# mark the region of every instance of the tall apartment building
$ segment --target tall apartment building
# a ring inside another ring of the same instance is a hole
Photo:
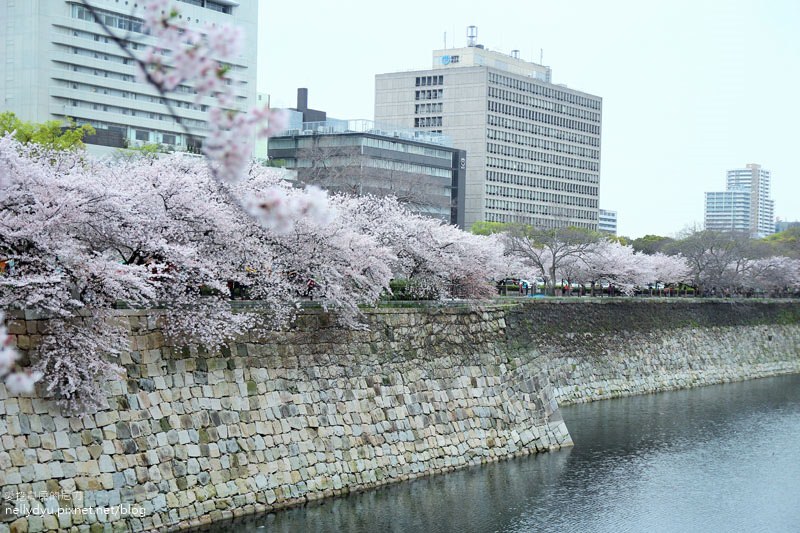
[[[598,231],[612,235],[617,235],[617,211],[606,210],[604,209],[599,209]]]
[[[147,84],[138,81],[135,65],[106,34],[86,7],[74,0],[3,0],[0,4],[0,54],[3,60],[3,68],[0,74],[0,111],[12,111],[23,120],[39,122],[70,117],[80,124],[92,124],[98,133],[86,142],[115,147],[148,143],[159,143],[181,150],[198,150],[207,134],[206,111],[212,100],[196,102],[192,85],[182,85],[165,99]],[[257,2],[228,0],[180,0],[180,18],[191,26],[201,28],[207,25],[233,24],[243,27],[246,37],[243,54],[232,64],[230,73],[239,110],[254,106],[256,99],[256,70]],[[144,31],[141,16],[142,3],[135,0],[91,0],[103,22],[129,43],[129,47],[135,54],[154,41]],[[165,106],[168,101],[178,118],[169,115]]]
[[[423,70],[376,75],[375,120],[422,131],[442,132],[452,138],[454,146],[467,151],[467,171],[465,189],[465,225],[468,229],[475,221],[517,222],[542,227],[576,226],[597,230],[598,218],[602,101],[600,97],[551,83],[551,68],[519,59],[518,50],[509,55],[484,49],[471,34],[468,47],[434,50],[432,68]]]
[[[749,164],[743,169],[727,170],[726,191],[705,192],[705,229],[719,231],[736,231],[749,233],[753,238],[760,238],[775,232],[774,211],[774,202],[771,198],[771,173],[757,164]]]

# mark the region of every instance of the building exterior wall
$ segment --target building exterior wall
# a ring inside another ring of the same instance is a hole
[[[771,173],[757,164],[749,164],[743,169],[736,169],[727,171],[726,191],[705,193],[705,228],[709,230],[746,232],[756,239],[775,232],[774,202],[771,198]]]
[[[422,130],[439,131],[451,137],[455,146],[467,151],[467,172],[465,196],[465,227],[477,221],[518,222],[544,227],[577,226],[597,230],[599,188],[602,99],[598,97],[549,83],[543,79],[549,77],[549,69],[531,64],[530,72],[521,73],[524,61],[497,53],[468,48],[447,50],[451,56],[460,55],[473,58],[468,61],[442,64],[441,51],[434,51],[434,69],[376,75],[375,119]],[[494,56],[506,57],[509,64],[499,64]],[[418,107],[429,103],[436,107]]]
[[[599,231],[615,235],[617,234],[617,212],[608,210],[601,209],[599,210],[598,231]]]
[[[157,143],[171,145],[178,149],[186,149],[199,143],[207,134],[206,111],[210,98],[197,103],[191,86],[182,86],[168,97],[176,114],[189,132],[189,139],[181,126],[171,117],[156,90],[137,80],[136,67],[105,34],[80,3],[68,0],[8,0],[0,3],[0,50],[4,59],[3,72],[0,78],[0,109],[14,112],[23,120],[39,122],[70,117],[80,124],[88,123],[107,135],[98,137],[97,142],[118,142],[123,139],[130,144]],[[233,24],[243,27],[246,37],[243,55],[233,62],[231,71],[238,108],[244,110],[256,104],[256,67],[257,3],[222,0],[191,0],[178,3],[182,19],[194,28],[209,24]],[[113,26],[121,36],[129,36],[131,50],[136,54],[154,41],[141,31],[141,6],[110,0],[93,0],[92,5],[102,12],[107,24]]]
[[[461,67],[484,66],[527,77],[531,77],[550,83],[552,73],[549,67],[529,62],[519,58],[496,51],[489,50],[481,46],[470,46],[463,48],[450,48],[434,50],[432,69],[448,69],[452,67]]]
[[[751,195],[749,190],[742,188],[719,192],[707,192],[705,200],[705,229],[716,231],[729,231],[749,233],[751,226]]]
[[[371,194],[382,196],[392,195],[404,202],[412,212],[439,219],[450,224],[463,223],[463,186],[467,165],[465,152],[444,145],[422,142],[389,132],[372,128],[363,133],[348,130],[346,121],[336,121],[331,123],[307,123],[291,134],[274,137],[270,140],[269,155],[271,159],[283,161],[287,168],[296,169],[298,182],[317,185],[329,190],[358,195]]]

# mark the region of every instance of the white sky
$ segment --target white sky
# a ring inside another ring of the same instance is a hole
[[[554,0],[502,1],[402,0],[260,1],[259,90],[270,94],[275,107],[294,107],[297,87],[309,87],[309,106],[341,119],[374,118],[374,74],[431,67],[431,50],[443,47],[445,31],[448,45],[465,46],[466,26],[478,25],[478,42],[501,52],[520,49],[522,58],[538,62],[541,48],[544,52],[544,64],[552,66],[554,82],[603,97],[600,207],[618,211],[619,234],[634,237],[647,234],[672,235],[690,225],[702,225],[704,192],[725,189],[725,170],[756,162],[771,171],[776,217],[800,221],[800,164],[791,159],[799,151],[800,101],[800,0]]]

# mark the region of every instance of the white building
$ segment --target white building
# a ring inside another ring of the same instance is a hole
[[[736,169],[727,171],[726,191],[705,193],[705,228],[709,230],[746,232],[756,239],[775,232],[774,211],[774,201],[770,198],[771,178],[770,172],[761,168],[759,164],[749,164],[743,169]]]
[[[179,121],[168,112],[163,98],[147,84],[137,81],[135,65],[107,35],[80,1],[69,0],[1,0],[0,5],[0,55],[3,59],[3,71],[0,77],[0,111],[12,111],[22,120],[39,122],[70,117],[80,124],[90,123],[99,133],[87,142],[95,144],[116,147],[158,142],[180,150],[198,150],[207,131],[206,111],[212,100],[196,102],[192,86],[182,85],[167,97]],[[246,37],[243,55],[233,62],[229,75],[233,80],[238,109],[246,109],[256,104],[256,68],[257,2],[249,0],[180,0],[180,17],[191,26],[201,28],[206,25],[233,24],[243,27]],[[128,43],[129,49],[135,54],[154,41],[143,32],[141,15],[142,3],[131,0],[90,0],[104,22]]]
[[[615,235],[617,234],[617,211],[606,210],[604,209],[599,209],[598,231]]]
[[[488,50],[477,44],[473,34],[466,48],[433,50],[433,66],[429,69],[376,75],[375,120],[421,131],[441,132],[452,138],[454,146],[467,151],[467,172],[465,192],[465,228],[477,221],[518,222],[541,227],[577,226],[597,230],[599,189],[602,98],[551,83],[551,68],[520,59],[517,50],[510,55]]]

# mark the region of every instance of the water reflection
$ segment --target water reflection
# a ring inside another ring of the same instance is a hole
[[[252,520],[243,528],[236,524],[236,531],[264,531],[290,533],[301,531],[316,532],[437,531],[490,531],[495,528],[498,518],[512,519],[513,513],[521,517],[526,510],[528,495],[540,490],[542,486],[557,486],[571,450],[561,452],[537,455],[517,460],[464,470],[447,475],[428,477],[363,493],[312,504],[307,507],[291,509]]]
[[[326,532],[423,531],[427,532],[632,531],[800,531],[800,376],[788,376],[690,390],[606,401],[569,407],[562,410],[576,446],[572,449],[532,456],[391,486],[382,489],[250,519],[242,523],[217,525],[215,531]]]

